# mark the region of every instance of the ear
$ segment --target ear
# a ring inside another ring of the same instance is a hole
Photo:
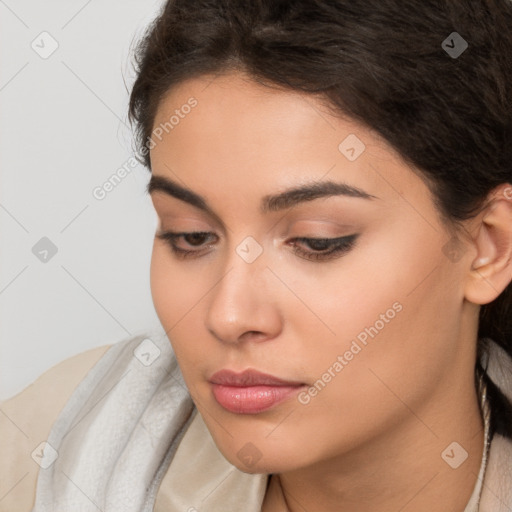
[[[487,304],[496,299],[512,280],[512,184],[503,184],[492,191],[488,197],[488,206],[478,215],[475,227],[476,236],[472,243],[477,250],[477,254],[468,273],[465,289],[465,296],[468,301],[477,304]]]

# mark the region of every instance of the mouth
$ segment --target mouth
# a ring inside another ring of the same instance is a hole
[[[209,381],[212,386],[212,391],[216,401],[225,409],[236,414],[256,414],[267,410],[297,394],[300,389],[307,385],[301,382],[285,380],[250,369],[238,374],[231,370],[222,370],[213,374]]]

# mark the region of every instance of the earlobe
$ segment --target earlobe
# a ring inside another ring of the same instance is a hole
[[[493,191],[488,205],[479,216],[480,220],[476,236],[473,243],[478,253],[473,260],[468,273],[465,294],[467,300],[476,304],[487,304],[496,299],[510,283],[512,279],[512,196],[510,192],[511,188],[510,184],[504,184]]]

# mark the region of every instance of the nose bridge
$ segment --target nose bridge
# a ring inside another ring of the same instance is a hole
[[[223,275],[212,290],[206,321],[208,329],[214,333],[220,339],[224,341],[236,342],[246,331],[256,331],[268,334],[276,328],[276,319],[271,300],[264,282],[271,274],[266,267],[266,260],[262,245],[253,236],[247,236],[239,243],[229,249],[229,254],[226,258]]]
[[[250,302],[256,302],[252,305],[256,306],[257,297],[264,288],[262,282],[267,271],[263,254],[263,246],[256,239],[251,236],[247,236],[239,243],[229,248],[229,252],[226,258],[223,276],[214,291],[216,302],[221,302],[222,307],[230,306],[229,304],[242,306]]]

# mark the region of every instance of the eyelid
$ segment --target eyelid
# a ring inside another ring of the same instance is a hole
[[[352,230],[356,229],[354,222],[342,222],[347,215],[355,220],[353,211],[345,206],[341,209],[335,206],[325,209],[326,205],[317,204],[316,201],[335,199],[342,196],[332,196],[324,198],[318,198],[310,202],[305,202],[295,206],[285,213],[281,212],[272,213],[269,219],[272,228],[284,222],[289,222],[289,226],[300,223],[317,224],[327,224],[335,229]],[[224,235],[231,230],[228,223],[216,216],[212,218],[207,213],[197,209],[193,206],[166,195],[158,190],[154,190],[157,198],[161,192],[162,198],[154,201],[154,208],[159,219],[169,218],[173,221],[180,220],[205,223]],[[360,216],[368,213],[358,210],[357,222],[361,220]],[[196,230],[208,230],[202,227]],[[274,215],[279,215],[277,222]],[[343,197],[350,199],[347,195]]]
[[[217,224],[216,221],[211,219],[200,212],[196,214],[192,213],[184,213],[179,210],[164,209],[160,212],[155,208],[157,214],[158,222],[157,230],[164,231],[171,231],[184,233],[203,232],[218,232],[220,237],[226,233],[222,224]],[[167,224],[173,227],[169,229],[164,230],[163,225]],[[179,227],[183,225],[183,229]]]

